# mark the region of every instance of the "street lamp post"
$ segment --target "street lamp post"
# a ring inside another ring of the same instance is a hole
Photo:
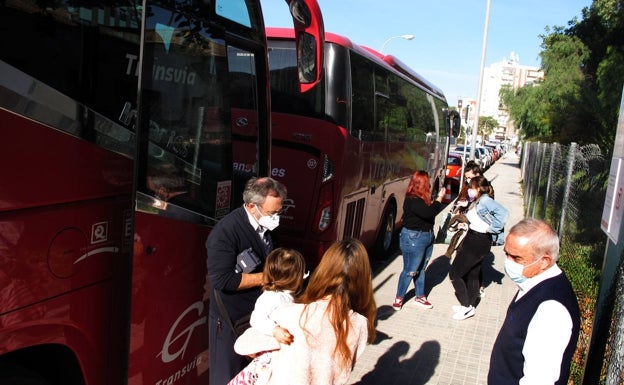
[[[415,36],[411,34],[406,34],[404,35],[400,35],[391,37],[386,40],[383,44],[381,48],[380,53],[382,53],[383,54],[385,46],[392,40],[394,39],[401,38],[407,40],[413,40]]]

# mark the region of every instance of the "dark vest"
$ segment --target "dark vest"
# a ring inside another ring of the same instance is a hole
[[[580,328],[580,313],[577,299],[566,276],[563,273],[541,282],[516,302],[515,297],[509,306],[506,317],[492,349],[488,379],[488,385],[507,385],[518,384],[523,375],[524,361],[522,351],[526,337],[529,324],[541,303],[550,300],[554,300],[562,304],[568,311],[572,319],[573,327],[570,340],[564,352],[561,363],[560,376],[555,384],[560,385],[567,384],[570,371],[570,363],[575,350]]]

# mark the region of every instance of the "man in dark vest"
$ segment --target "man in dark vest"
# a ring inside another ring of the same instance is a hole
[[[494,344],[491,356],[487,385],[536,384],[567,384],[570,371],[570,363],[575,350],[580,328],[580,313],[577,299],[569,281],[557,264],[559,256],[559,239],[557,233],[544,221],[533,219],[524,219],[512,227],[506,239],[504,250],[506,255],[505,270],[508,276],[520,287],[509,307],[505,320]]]

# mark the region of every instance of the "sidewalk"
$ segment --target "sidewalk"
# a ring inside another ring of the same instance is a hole
[[[453,320],[451,306],[458,304],[448,276],[451,261],[443,255],[448,245],[436,244],[426,272],[426,291],[434,309],[421,309],[409,300],[413,295],[413,283],[410,287],[404,307],[398,311],[393,310],[392,304],[396,291],[398,275],[403,268],[399,250],[391,255],[384,266],[375,269],[373,283],[378,309],[377,338],[373,344],[369,345],[355,367],[349,381],[350,385],[430,385],[486,385],[491,348],[504,318],[508,306],[518,287],[504,273],[504,258],[503,246],[492,247],[492,254],[485,259],[483,267],[485,294],[476,310],[474,317],[461,321]],[[519,158],[514,154],[508,153],[484,173],[495,189],[495,198],[511,212],[506,228],[509,228],[523,218],[523,203],[520,188]],[[451,204],[437,217],[436,232],[451,206]]]

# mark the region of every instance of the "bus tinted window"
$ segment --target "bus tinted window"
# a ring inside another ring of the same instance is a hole
[[[173,8],[148,4],[142,69],[138,60],[142,6],[134,1],[122,2],[110,7],[100,7],[74,2],[71,7],[61,2],[57,8],[41,7],[34,1],[9,1],[2,7],[0,43],[3,48],[0,52],[3,87],[10,97],[2,99],[11,103],[1,106],[115,152],[134,158],[135,126],[139,115],[142,123],[149,131],[148,158],[141,165],[143,178],[138,185],[141,192],[212,218],[219,218],[231,210],[230,189],[236,188],[255,171],[257,148],[257,95],[256,58],[252,53],[226,45],[221,28],[215,28],[202,17],[210,14],[206,8],[198,6],[194,13],[188,12],[182,2],[172,2]],[[248,125],[242,132],[249,147],[232,143],[232,101],[236,101],[235,107],[246,109]],[[143,108],[137,110],[140,74],[143,82],[140,86]],[[215,198],[218,191],[228,191],[228,200]]]
[[[33,85],[26,86],[32,90],[25,92],[14,87],[13,91],[28,99],[30,104],[36,103],[52,111],[35,115],[34,111],[15,111],[58,128],[58,119],[51,120],[51,114],[61,114],[66,122],[61,126],[78,126],[78,129],[68,131],[92,140],[96,134],[92,132],[94,123],[92,118],[85,118],[86,112],[79,112],[86,106],[116,123],[125,103],[136,101],[137,75],[129,69],[129,57],[138,58],[138,42],[140,37],[139,4],[132,1],[122,2],[110,7],[87,7],[75,2],[73,7],[64,2],[55,3],[59,7],[53,7],[51,2],[41,8],[38,1],[10,1],[3,5],[0,15],[0,47],[0,59],[28,77],[25,81],[46,86],[37,86],[39,91],[32,91]],[[101,125],[109,127],[113,124],[108,122]]]
[[[361,139],[369,138],[369,133],[373,132],[373,127],[376,125],[374,115],[374,109],[375,101],[373,96],[375,93],[373,77],[374,73],[373,64],[357,55],[351,54],[352,97],[352,127],[351,134]]]
[[[269,51],[270,82],[271,88],[271,106],[273,111],[279,112],[292,113],[298,115],[312,117],[325,117],[324,110],[323,93],[324,83],[307,92],[301,93],[299,89],[295,42],[290,42],[272,41]]]
[[[146,108],[142,113],[149,118],[150,137],[146,192],[156,197],[213,218],[221,217],[229,212],[234,162],[249,164],[247,172],[254,172],[257,136],[256,113],[258,106],[255,84],[255,58],[253,54],[225,44],[208,26],[181,13],[154,7],[154,11],[147,21],[147,34],[153,35],[146,44],[146,57],[152,60],[144,63],[143,96]],[[250,110],[250,131],[245,132],[250,147],[243,151],[232,141],[231,101],[237,101],[233,106]],[[216,199],[220,192],[227,193],[227,199]],[[238,156],[251,158],[241,160]]]
[[[351,69],[353,92],[352,134],[360,139],[368,141],[424,141],[430,136],[437,133],[434,116],[433,98],[421,89],[417,88],[401,77],[386,70],[376,66],[369,61],[352,52],[351,59]]]

